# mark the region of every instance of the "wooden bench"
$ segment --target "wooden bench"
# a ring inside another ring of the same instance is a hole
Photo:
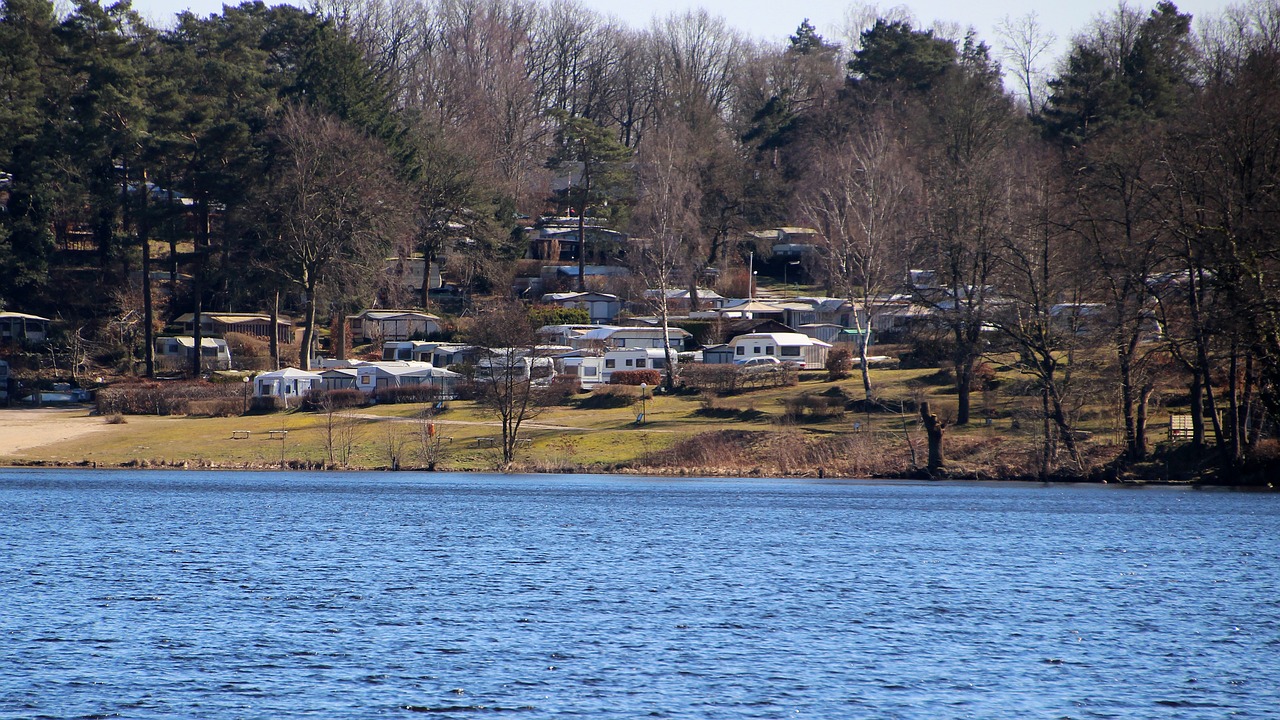
[[[283,440],[286,438],[289,431],[287,430],[269,430],[269,439],[276,439]]]
[[[231,435],[231,439],[236,440],[244,439],[248,439],[251,435],[251,431],[245,430],[233,430]]]
[[[498,446],[498,438],[489,436],[475,438],[475,446],[479,448],[490,448]]]

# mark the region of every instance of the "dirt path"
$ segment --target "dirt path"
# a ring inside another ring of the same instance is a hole
[[[0,458],[22,451],[54,444],[109,428],[101,417],[91,416],[86,406],[73,406],[64,408],[44,408],[0,409]]]

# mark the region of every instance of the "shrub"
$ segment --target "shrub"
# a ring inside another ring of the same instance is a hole
[[[848,349],[842,348],[836,348],[828,353],[825,366],[828,380],[833,381],[844,379],[850,376],[852,368],[852,354]]]
[[[845,401],[843,397],[831,396],[813,395],[806,393],[797,397],[789,398],[784,401],[785,409],[784,422],[818,422],[842,418],[845,413]]]
[[[185,382],[142,382],[101,388],[96,394],[97,409],[100,415],[176,415],[191,414],[191,402],[214,400],[226,400],[229,406],[235,404],[237,415],[243,409],[244,391],[240,383],[212,383],[201,381]],[[209,410],[206,405],[198,409]]]
[[[658,386],[661,382],[662,378],[659,371],[651,369],[644,369],[640,370],[617,370],[612,373],[609,384],[614,385],[629,385],[638,386],[643,383],[653,387]]]
[[[306,394],[302,409],[309,411],[322,411],[328,409],[343,409],[363,406],[367,401],[367,395],[361,391],[351,388],[346,389],[312,390]]]
[[[632,386],[618,386],[605,385],[596,387],[590,396],[577,400],[578,409],[608,409],[629,407],[639,401],[639,392]]]
[[[575,395],[582,392],[581,382],[578,377],[570,375],[556,375],[552,379],[546,393],[546,399],[549,404],[563,404]]]
[[[996,390],[1000,385],[1000,380],[997,375],[996,370],[988,363],[983,362],[976,365],[973,370],[970,385],[972,390]]]
[[[206,400],[192,400],[187,402],[186,414],[210,417],[228,417],[239,416],[245,412],[246,407],[244,398],[218,398]]]
[[[272,370],[276,369],[270,360],[270,340],[242,333],[229,332],[224,335],[235,368],[249,370]],[[299,359],[299,348],[296,344],[279,343],[280,366],[297,366]]]
[[[569,308],[552,305],[537,305],[528,309],[528,315],[530,322],[535,327],[540,327],[548,325],[567,325],[586,324],[590,323],[590,316],[587,310],[582,308]]]
[[[123,415],[117,414],[109,414],[104,419],[105,424],[126,424],[127,422]]]
[[[740,374],[737,366],[726,364],[692,364],[681,367],[681,379],[684,387],[702,392],[714,392],[724,394],[732,393],[738,391]]]
[[[409,385],[407,386],[391,386],[378,389],[373,394],[373,399],[380,404],[427,403],[436,402],[440,396],[439,388],[427,385]]]

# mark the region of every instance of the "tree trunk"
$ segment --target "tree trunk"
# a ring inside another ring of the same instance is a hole
[[[302,370],[310,370],[311,362],[312,346],[315,334],[316,303],[315,298],[315,282],[308,282],[305,287],[306,296],[304,300],[304,328],[299,353],[299,361]]]
[[[269,352],[273,370],[280,370],[279,325],[279,290],[274,293],[270,316],[271,324],[269,342]]]
[[[154,379],[154,312],[152,298],[151,275],[151,259],[149,246],[151,225],[148,209],[149,191],[147,187],[148,176],[145,169],[142,174],[143,181],[142,208],[140,215],[139,228],[142,256],[142,276],[144,331],[144,357],[145,377]]]
[[[971,396],[971,389],[973,374],[974,360],[970,358],[956,364],[955,369],[958,405],[957,410],[956,425],[966,425],[970,419]]]
[[[930,413],[930,406],[927,401],[920,404],[920,415],[927,434],[928,444],[928,460],[927,469],[931,475],[936,474],[943,466],[945,461],[943,441],[944,437],[945,423],[939,420],[936,415]]]
[[[1197,454],[1203,454],[1205,447],[1205,435],[1202,373],[1201,369],[1197,367],[1192,370],[1192,381],[1189,389],[1192,426],[1192,443]]]

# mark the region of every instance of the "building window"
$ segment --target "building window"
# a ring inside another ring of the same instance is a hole
[[[780,348],[780,355],[790,357],[799,357],[801,354],[801,350],[800,346],[784,346]]]
[[[634,365],[638,368],[642,368],[646,367],[646,359],[637,359]]]
[[[605,359],[605,369],[612,369],[616,367],[616,359]]]
[[[772,346],[767,346],[766,345],[765,350],[766,355],[773,355],[774,353],[774,347]]]
[[[761,352],[761,347],[759,346],[754,346],[753,349],[753,353],[756,354],[760,354]]]
[[[736,349],[736,355],[744,355],[745,353],[745,346],[737,346]]]
[[[631,359],[626,359],[625,362],[626,367],[633,367],[633,360]]]

